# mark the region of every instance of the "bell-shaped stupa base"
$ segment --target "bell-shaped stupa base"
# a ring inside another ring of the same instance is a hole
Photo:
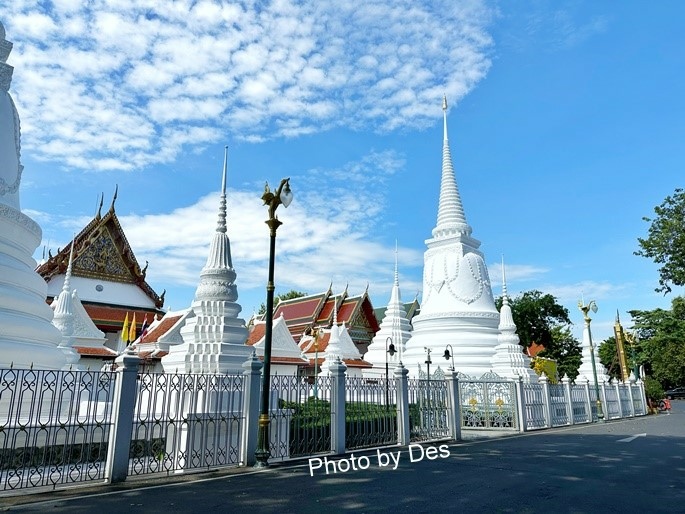
[[[452,359],[445,360],[443,356],[446,349],[450,350],[456,370],[469,376],[478,378],[492,369],[491,360],[494,354],[494,349],[497,345],[499,317],[496,311],[492,313],[482,313],[472,318],[465,314],[447,313],[430,316],[419,315],[414,320],[414,329],[401,360],[413,378],[419,376],[419,365],[422,370],[426,370],[427,348],[431,350],[431,368],[435,370],[438,365],[443,369],[452,366]],[[451,350],[447,345],[451,345]]]
[[[4,204],[0,204],[0,368],[9,368],[62,369],[66,362],[66,357],[58,347],[63,336],[51,323],[54,314],[46,302],[47,284],[35,271],[36,263],[32,256],[41,241],[41,229],[34,221],[16,209]]]

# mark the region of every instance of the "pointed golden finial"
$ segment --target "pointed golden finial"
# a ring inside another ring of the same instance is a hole
[[[104,197],[104,193],[101,193],[100,197],[99,206],[96,215],[96,219],[100,219],[101,217],[101,212],[103,204]]]
[[[112,212],[114,212],[114,208],[116,200],[118,196],[118,184],[116,184],[115,189],[114,195],[112,201],[109,211]]]

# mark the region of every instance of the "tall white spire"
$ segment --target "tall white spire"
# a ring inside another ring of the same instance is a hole
[[[516,333],[517,329],[513,319],[513,315],[507,294],[506,276],[504,259],[502,255],[502,306],[500,310],[500,316],[498,344],[495,348],[495,353],[492,358],[492,371],[503,377],[510,378],[522,377],[524,382],[537,382],[538,378],[536,372],[531,368],[529,357],[523,353],[523,349],[519,343],[520,339]]]
[[[66,360],[65,368],[68,368],[79,362],[80,356],[73,348],[75,319],[74,310],[74,301],[79,301],[76,295],[76,291],[72,292],[70,283],[72,274],[73,257],[75,241],[74,237],[71,245],[68,264],[62,289],[55,302],[53,323],[60,331],[62,335],[62,340],[58,347],[65,354]]]
[[[457,184],[453,167],[448,139],[447,124],[447,101],[444,95],[442,108],[443,112],[444,132],[442,158],[442,171],[437,224],[432,233],[434,238],[459,233],[470,236],[473,231],[467,222]]]
[[[252,351],[245,343],[248,333],[244,320],[237,317],[243,308],[237,302],[238,296],[235,271],[232,264],[230,242],[227,233],[226,212],[227,148],[225,147],[220,201],[217,227],[211,243],[206,263],[200,274],[200,281],[192,304],[193,316],[189,316],[181,332],[184,343],[172,348],[169,354],[161,360],[166,372],[174,372],[213,373],[242,372],[242,364]]]
[[[443,354],[447,344],[452,345],[456,370],[466,374],[479,377],[490,370],[490,362],[497,344],[499,314],[495,306],[488,273],[480,247],[480,242],[471,236],[472,229],[467,223],[454,174],[447,133],[447,101],[443,96],[443,137],[441,182],[439,195],[437,225],[432,232],[432,238],[426,241],[427,249],[424,255],[423,286],[420,314],[412,318],[413,332],[401,359],[412,375],[421,374],[419,368],[426,359],[426,347],[438,355]]]

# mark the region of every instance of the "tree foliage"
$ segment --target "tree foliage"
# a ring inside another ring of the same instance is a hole
[[[581,364],[582,358],[582,348],[580,343],[572,334],[570,328],[566,325],[552,325],[551,330],[552,340],[552,344],[539,354],[557,361],[557,372],[560,377],[568,376],[571,380],[575,380],[578,374],[578,370]]]
[[[520,295],[510,300],[513,318],[516,325],[521,345],[527,349],[533,342],[543,345],[546,349],[539,355],[557,360],[557,370],[560,377],[567,375],[572,379],[576,378],[581,362],[581,345],[573,336],[568,327],[571,323],[568,309],[559,304],[554,296],[535,290],[524,292]],[[502,301],[501,297],[496,300],[497,309],[501,309]]]
[[[599,345],[597,352],[600,361],[607,371],[608,375],[613,379],[614,378],[621,380],[621,372],[618,357],[615,336],[610,336]]]
[[[671,310],[661,309],[656,309],[649,311],[635,310],[629,311],[632,317],[639,342],[636,356],[638,363],[644,365],[647,373],[651,375],[665,387],[668,388],[685,384],[685,297],[675,297],[672,302]]]
[[[306,296],[306,293],[294,290],[289,291],[289,292],[274,296],[274,307],[278,305],[282,301]],[[261,315],[265,314],[266,310],[266,304],[262,302],[258,311],[258,314]]]
[[[663,203],[655,208],[656,217],[652,219],[644,216],[643,220],[651,223],[647,238],[638,238],[638,242],[641,249],[634,254],[652,259],[661,266],[659,270],[659,287],[655,290],[666,294],[671,292],[671,284],[678,286],[685,285],[685,190],[677,188],[672,196],[667,196]]]
[[[566,325],[571,324],[568,309],[558,304],[554,296],[535,290],[525,292],[509,301],[512,309],[513,320],[516,325],[521,345],[527,349],[533,342],[544,345],[548,350],[554,345],[552,327],[558,325]],[[501,309],[502,301],[501,297],[496,300],[497,309]]]

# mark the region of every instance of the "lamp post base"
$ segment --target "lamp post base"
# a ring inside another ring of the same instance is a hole
[[[268,460],[270,456],[268,430],[270,421],[268,414],[260,414],[259,421],[258,444],[255,453],[256,462],[253,467],[259,469],[269,467]]]
[[[605,423],[606,420],[605,420],[602,407],[601,402],[600,400],[597,400],[597,422],[600,423]]]

